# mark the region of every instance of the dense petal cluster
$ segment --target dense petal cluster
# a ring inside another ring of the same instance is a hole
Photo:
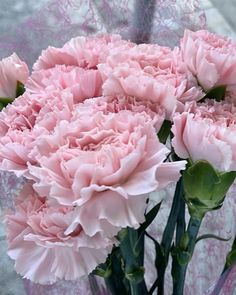
[[[52,95],[56,92],[67,91],[73,94],[73,99],[75,103],[81,102],[88,98],[100,96],[102,83],[100,72],[98,70],[90,69],[84,69],[74,66],[57,65],[54,67],[49,69],[36,71],[33,73],[27,82],[26,87],[30,94],[35,94],[45,96],[45,93],[47,96]]]
[[[60,120],[70,120],[74,106],[73,103],[73,95],[67,91],[63,91],[52,94],[48,96],[46,94],[42,97],[37,95],[30,94],[26,91],[19,99],[15,100],[12,104],[7,106],[0,114],[0,161],[1,169],[12,171],[16,173],[19,176],[23,175],[29,177],[27,163],[36,164],[36,159],[31,157],[30,153],[35,144],[35,141],[40,134],[51,132]]]
[[[48,69],[56,66],[54,65],[66,65],[77,66],[81,68],[92,69],[96,69],[98,64],[102,62],[110,54],[110,50],[116,47],[116,50],[120,50],[120,48],[131,48],[134,44],[128,41],[122,40],[119,35],[105,35],[100,37],[79,37],[73,38],[69,41],[61,48],[56,48],[51,46],[47,49],[42,51],[41,55],[34,65],[34,70]]]
[[[72,39],[61,48],[50,47],[45,50],[34,65],[32,74],[28,78],[28,71],[24,64],[14,55],[8,59],[15,60],[0,80],[0,93],[15,95],[17,80],[25,84],[25,93],[0,112],[0,169],[13,171],[19,176],[24,176],[29,182],[17,198],[15,212],[9,211],[6,217],[7,234],[9,246],[9,256],[15,260],[16,270],[26,278],[41,284],[52,283],[59,279],[73,280],[91,272],[98,264],[104,262],[116,241],[115,237],[121,228],[130,227],[137,229],[144,220],[149,196],[179,179],[181,170],[185,169],[186,161],[169,161],[171,150],[159,141],[158,137],[166,120],[173,121],[173,145],[178,156],[192,160],[205,159],[221,171],[235,170],[235,112],[233,91],[227,101],[219,103],[209,101],[198,103],[205,95],[198,76],[198,71],[189,65],[185,46],[187,34],[182,41],[182,48],[173,50],[157,45],[135,44],[116,36],[80,37]],[[210,86],[223,82],[230,86],[232,81],[222,78]],[[0,69],[6,63],[3,59]],[[10,92],[4,90],[6,85]]]
[[[37,141],[37,160],[40,166],[30,165],[29,170],[31,175],[35,177],[35,189],[39,194],[55,200],[60,204],[67,206],[78,206],[80,223],[91,235],[91,230],[96,232],[96,224],[102,228],[104,221],[118,227],[126,226],[137,227],[144,220],[145,204],[149,193],[163,186],[162,181],[167,182],[173,180],[168,175],[162,176],[160,171],[167,165],[163,162],[170,151],[157,140],[151,117],[145,113],[133,113],[127,109],[116,113],[110,113],[105,115],[101,112],[97,112],[92,116],[88,116],[88,112],[77,112],[70,122],[63,121],[55,128],[54,133],[47,136],[41,135]],[[176,176],[180,170],[184,168],[184,162],[180,162],[180,166],[175,166]],[[111,212],[112,208],[111,203],[116,204],[116,214]],[[94,213],[88,215],[89,211]],[[103,209],[99,208],[102,204]]]
[[[151,44],[140,44],[129,49],[119,50],[112,50],[105,63],[98,66],[104,80],[103,89],[103,95],[122,95],[133,96],[140,100],[147,100],[166,108],[166,117],[169,119],[176,110],[178,103],[182,103],[187,101],[200,100],[204,95],[196,80],[191,73],[187,69],[181,58],[179,50],[176,47],[172,52],[169,48]]]
[[[174,136],[173,141],[172,141],[175,151],[180,158],[189,158],[193,161],[202,160],[206,160],[219,171],[236,171],[236,139],[235,135],[236,131],[236,108],[234,104],[229,102],[218,102],[209,100],[204,103],[197,105],[195,102],[185,107],[187,111],[180,114],[176,114],[173,119],[174,123],[172,129]]]
[[[58,206],[50,206],[45,198],[40,198],[33,190],[31,184],[26,184],[21,193],[16,199],[15,212],[9,210],[5,217],[5,221],[7,230],[8,248],[9,247],[8,253],[11,258],[15,260],[15,265],[16,271],[28,279],[41,284],[52,283],[59,279],[74,280],[89,273],[100,263],[104,262],[108,254],[111,250],[115,241],[104,237],[101,232],[97,233],[92,236],[87,235],[81,226],[79,226],[71,232],[68,228],[73,220],[75,213],[73,208]]]
[[[181,43],[181,50],[183,59],[191,72],[197,79],[199,83],[206,91],[215,86],[222,85],[226,85],[228,90],[235,93],[236,91],[236,44],[231,40],[203,30],[201,31],[193,32],[186,30]]]

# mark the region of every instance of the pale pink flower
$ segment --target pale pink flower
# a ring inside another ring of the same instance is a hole
[[[150,101],[157,104],[162,107],[166,110],[166,115],[168,119],[170,118],[176,109],[177,100],[175,94],[175,89],[172,85],[161,79],[158,82],[153,76],[143,72],[140,68],[129,67],[128,63],[124,63],[126,64],[119,65],[114,69],[110,73],[109,77],[105,81],[103,85],[103,95],[115,96],[119,95],[128,96],[132,96],[139,100]],[[104,68],[98,68],[103,72]]]
[[[87,114],[92,111],[93,113],[101,111],[105,114],[113,113],[117,113],[123,110],[128,110],[133,112],[131,113],[142,113],[144,112],[150,116],[153,121],[153,125],[158,133],[165,118],[165,109],[161,107],[157,104],[151,101],[145,100],[139,100],[135,97],[131,96],[118,95],[116,96],[104,96],[88,99],[84,103],[79,105],[75,110],[75,112],[86,112]]]
[[[174,137],[172,141],[173,146],[177,155],[184,159],[189,158],[194,162],[198,160],[206,160],[218,170],[221,171],[236,171],[236,165],[236,108],[232,103],[222,102],[216,102],[212,100],[208,100],[207,102],[198,105],[194,104],[188,106],[189,110],[180,114],[176,114],[173,119],[174,123],[172,130]]]
[[[27,66],[25,62],[21,61],[19,57],[14,53],[12,55],[8,57],[1,60],[0,63],[0,97],[7,98],[12,98],[12,99],[16,97],[17,81],[18,81],[24,84],[27,80],[29,75],[29,71]]]
[[[58,125],[53,133],[46,136],[42,136],[37,139],[37,145],[38,153],[37,158],[39,166],[30,165],[28,169],[36,182],[34,187],[39,194],[47,197],[52,201],[67,206],[77,206],[77,216],[74,221],[72,228],[79,223],[90,236],[101,230],[114,233],[114,227],[119,228],[129,226],[137,228],[144,220],[144,216],[148,194],[164,186],[179,177],[179,170],[184,169],[185,161],[174,163],[164,163],[169,150],[158,141],[152,118],[145,113],[136,113],[124,110],[117,113],[110,113],[105,115],[101,112],[97,112],[92,116],[87,112],[77,112],[70,122],[62,121]]]
[[[49,95],[47,98],[46,94],[42,96],[33,95],[26,92],[11,104],[1,111],[0,116],[0,169],[12,171],[19,176],[23,175],[28,177],[28,163],[36,164],[35,156],[30,154],[39,135],[50,133],[61,120],[69,120],[72,116],[74,106],[73,101],[73,96],[70,92],[62,91]]]
[[[55,67],[44,70],[35,71],[28,80],[26,84],[26,92],[10,105],[7,106],[0,114],[0,168],[7,170],[14,171],[18,176],[23,175],[28,177],[27,170],[28,172],[27,163],[36,164],[35,154],[28,155],[33,149],[35,141],[39,134],[50,133],[61,120],[70,120],[75,105],[80,102],[88,98],[101,95],[101,86],[102,82],[98,70],[86,70],[75,66],[55,65]]]
[[[197,83],[195,79],[182,61],[181,57],[177,48],[173,51],[166,47],[162,47],[157,45],[140,44],[128,49],[120,50],[112,50],[104,63],[97,66],[104,80],[103,91],[103,95],[124,95],[133,96],[141,100],[148,100],[165,108],[168,120],[176,109],[178,102],[192,101],[201,99],[204,95]]]
[[[45,284],[53,284],[57,279],[75,280],[84,275],[88,275],[99,264],[105,262],[107,256],[111,251],[114,241],[103,236],[101,232],[89,237],[84,231],[82,227],[78,225],[74,231],[67,230],[73,220],[75,212],[72,208],[60,206],[56,206],[50,207],[46,200],[38,196],[33,190],[31,184],[26,184],[19,197],[16,198],[15,212],[9,210],[5,217],[5,221],[7,233],[8,249],[8,255],[15,260],[15,270],[24,277],[36,283]]]
[[[47,96],[51,93],[60,92],[66,90],[72,93],[74,99],[74,103],[82,102],[84,100],[88,98],[96,97],[101,95],[101,89],[102,83],[101,76],[98,70],[87,70],[74,66],[56,65],[55,67],[44,70],[41,70],[33,72],[26,85],[28,92],[32,94],[40,94],[44,96],[47,95]]]
[[[56,65],[72,65],[82,67],[82,68],[93,69],[102,61],[104,61],[112,48],[122,47],[132,47],[133,43],[121,39],[120,35],[105,35],[98,37],[79,37],[73,38],[65,44],[62,48],[48,47],[48,49],[42,51],[41,55],[35,64],[33,68],[35,70],[46,69],[54,67]]]
[[[183,38],[181,42],[181,48],[183,59],[189,69],[197,79],[200,85],[206,90],[208,90],[215,86],[222,85],[227,85],[227,90],[235,92],[236,90],[236,44],[231,40],[204,30],[194,32],[186,30]]]

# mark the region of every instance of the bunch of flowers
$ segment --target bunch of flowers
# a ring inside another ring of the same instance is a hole
[[[236,176],[236,111],[235,100],[236,78],[235,68],[236,58],[236,44],[229,40],[205,31],[194,32],[186,31],[179,48],[172,49],[154,44],[136,44],[123,40],[118,35],[95,37],[80,37],[72,39],[61,48],[48,47],[34,64],[30,77],[27,66],[14,54],[0,63],[0,99],[3,109],[0,114],[0,169],[11,171],[27,180],[20,194],[15,197],[15,211],[6,211],[5,220],[10,258],[15,259],[15,270],[25,278],[41,284],[51,284],[59,279],[74,280],[91,272],[104,277],[113,294],[152,294],[157,287],[159,295],[164,294],[164,277],[170,253],[173,259],[173,282],[174,294],[182,294],[186,270],[194,249],[199,227],[206,212],[219,208]],[[156,199],[153,206],[149,206],[152,196],[172,182],[177,183],[171,212],[161,242],[149,234],[147,228],[158,214],[162,199]],[[156,246],[157,258],[157,279],[148,291],[144,278],[144,239],[151,239]],[[191,218],[186,229],[183,211],[187,204]],[[176,227],[176,243],[171,244]],[[183,223],[176,223],[181,217]]]

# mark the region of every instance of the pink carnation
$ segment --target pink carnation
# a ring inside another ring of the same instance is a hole
[[[26,92],[11,104],[6,107],[0,114],[0,168],[5,170],[14,171],[19,176],[23,175],[28,176],[28,163],[36,164],[36,160],[34,156],[30,156],[30,153],[34,146],[36,138],[40,135],[50,133],[61,120],[69,120],[71,119],[74,106],[72,93],[65,91],[61,91],[61,93],[56,93],[49,96],[40,97],[36,95],[30,95]]]
[[[207,161],[220,171],[236,171],[236,112],[236,108],[233,104],[225,102],[215,102],[211,100],[205,103],[197,105],[193,104],[189,106],[189,111],[181,114],[176,114],[173,119],[174,123],[172,130],[174,137],[172,143],[177,155],[182,158],[190,158],[192,161],[203,160]]]
[[[8,57],[1,60],[0,63],[0,97],[5,98],[16,98],[17,81],[18,81],[24,84],[27,80],[29,75],[29,71],[27,65],[22,61],[20,59],[14,52],[12,55]]]
[[[39,137],[37,141],[38,154],[37,159],[41,166],[30,166],[29,169],[36,182],[34,187],[40,195],[48,196],[50,200],[66,206],[78,206],[78,213],[73,225],[79,223],[90,236],[102,229],[107,232],[113,231],[114,226],[118,228],[129,226],[137,228],[144,219],[144,215],[148,194],[164,186],[171,181],[175,181],[179,176],[179,171],[184,168],[185,162],[163,163],[169,150],[158,141],[152,119],[145,113],[134,113],[124,110],[117,113],[110,113],[105,115],[101,112],[97,112],[92,116],[87,112],[77,112],[70,122],[62,121],[55,129],[53,134]]]
[[[227,85],[227,90],[235,92],[236,90],[236,44],[229,39],[203,30],[201,31],[194,32],[186,30],[181,43],[181,49],[183,58],[189,69],[197,79],[201,86],[206,90],[218,85]]]
[[[56,65],[70,65],[77,66],[88,69],[95,69],[98,64],[102,61],[104,61],[112,48],[122,47],[132,47],[133,43],[126,41],[122,40],[119,35],[106,35],[98,37],[79,37],[73,38],[62,47],[63,48],[48,47],[48,49],[44,50],[32,69],[37,70],[52,68]]]
[[[33,72],[26,85],[28,92],[32,94],[39,94],[42,96],[48,95],[51,93],[60,92],[66,90],[72,93],[73,97],[74,103],[80,102],[88,98],[99,96],[101,95],[101,89],[102,83],[101,76],[98,70],[87,70],[74,66],[56,65],[56,67],[45,70],[41,70]]]
[[[73,220],[75,212],[71,208],[60,206],[55,206],[51,207],[44,198],[40,198],[32,189],[31,185],[27,184],[16,201],[15,212],[9,211],[5,218],[6,227],[7,229],[8,253],[11,258],[15,260],[15,270],[24,277],[36,283],[44,284],[53,283],[58,279],[75,280],[90,273],[98,264],[105,262],[107,256],[112,248],[114,241],[104,237],[101,232],[89,237],[80,225],[73,231],[69,231],[68,228]]]
[[[101,111],[105,114],[113,113],[117,113],[123,110],[128,110],[133,112],[131,113],[142,113],[144,112],[150,116],[153,121],[153,125],[158,133],[165,118],[165,110],[157,104],[153,102],[146,100],[138,100],[137,98],[130,96],[118,95],[116,96],[104,96],[88,99],[82,104],[78,105],[75,111],[80,112],[84,112],[88,113],[92,111],[93,113]]]
[[[20,97],[0,113],[0,168],[3,169],[13,171],[19,176],[23,174],[24,176],[28,177],[28,163],[36,164],[35,154],[30,153],[33,149],[35,141],[39,134],[49,134],[61,120],[70,120],[75,106],[80,102],[88,98],[95,97],[101,95],[101,87],[102,83],[99,70],[87,70],[74,66],[56,65],[55,67],[44,70],[35,71],[28,80],[26,84],[26,92]]]
[[[178,49],[172,51],[168,48],[155,45],[142,44],[131,48],[122,50],[112,50],[107,58],[105,63],[98,66],[104,80],[103,89],[103,95],[124,95],[133,96],[141,100],[148,100],[154,103],[158,104],[166,109],[167,117],[169,119],[176,109],[178,101],[182,102],[202,99],[204,95],[198,85],[195,79],[187,69],[181,59]]]

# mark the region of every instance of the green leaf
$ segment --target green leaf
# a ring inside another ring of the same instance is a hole
[[[226,263],[227,267],[229,267],[235,263],[236,261],[236,249],[234,250],[232,250],[228,255],[226,259]]]
[[[229,252],[227,256],[225,265],[224,270],[225,270],[230,267],[235,263],[236,263],[236,237],[235,237],[232,247],[231,251]]]
[[[224,100],[226,92],[226,85],[220,85],[215,87],[214,87],[207,92],[205,97],[201,100],[200,101],[200,102],[204,102],[206,98],[213,99],[217,101],[221,101]]]
[[[169,120],[164,120],[164,121],[158,133],[158,137],[161,143],[165,144],[167,139],[170,134],[170,132],[172,124]]]
[[[98,266],[93,272],[94,275],[97,275],[104,278],[108,278],[112,273],[112,272],[111,268],[104,269]]]
[[[142,233],[146,230],[146,229],[152,222],[155,218],[157,214],[158,213],[161,206],[161,203],[159,203],[153,207],[145,216],[145,222],[142,224],[141,225],[138,230],[140,235]]]
[[[145,222],[142,224],[141,225],[138,230],[138,236],[136,236],[136,241],[132,241],[131,244],[133,244],[133,252],[135,256],[139,256],[139,255],[143,249],[142,248],[142,242],[143,236],[147,227],[150,225],[155,218],[160,208],[161,204],[160,202],[159,204],[155,205],[145,216]]]
[[[16,93],[16,97],[21,96],[25,91],[24,84],[19,81],[17,81]]]
[[[133,283],[139,284],[137,283],[139,283],[143,280],[145,271],[143,266],[139,266],[141,267],[136,267],[135,269],[135,267],[128,272],[125,273],[125,275],[126,279],[127,279]]]
[[[222,241],[228,241],[232,238],[231,237],[227,238],[223,238],[219,236],[212,234],[205,234],[200,236],[196,239],[196,243],[200,241],[201,240],[210,238]]]
[[[159,269],[159,267],[162,263],[162,261],[164,258],[164,253],[162,248],[158,241],[153,238],[148,232],[145,232],[145,235],[153,241],[155,246],[156,256],[155,263],[156,269]]]

